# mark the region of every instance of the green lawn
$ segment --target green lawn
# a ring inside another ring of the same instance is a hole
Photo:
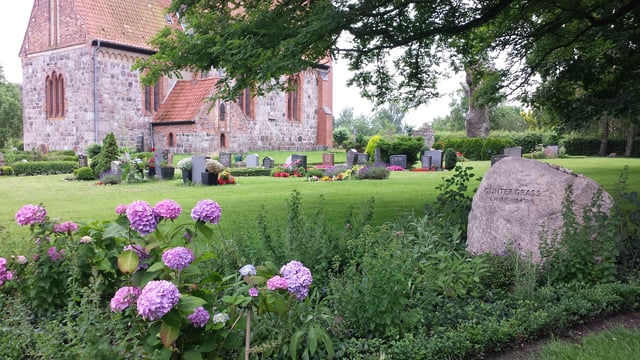
[[[640,358],[640,332],[620,326],[597,334],[593,334],[585,338],[579,343],[572,343],[556,340],[544,346],[539,356],[534,359],[543,360],[593,360],[636,359]]]
[[[229,232],[255,225],[255,218],[264,208],[270,216],[280,219],[286,219],[286,202],[294,190],[300,191],[304,209],[308,214],[322,205],[329,221],[339,226],[351,206],[357,211],[370,198],[374,199],[375,223],[391,221],[397,216],[405,216],[413,212],[420,214],[425,204],[433,201],[437,193],[435,188],[449,172],[393,172],[387,181],[308,182],[303,178],[237,177],[237,185],[217,186],[184,186],[179,179],[130,185],[98,186],[91,182],[64,181],[65,175],[25,177],[0,176],[0,191],[2,202],[0,209],[0,257],[8,250],[21,251],[29,234],[28,228],[20,228],[14,220],[15,212],[23,205],[29,203],[45,205],[51,217],[80,222],[113,218],[115,205],[129,203],[135,200],[144,200],[153,205],[159,200],[170,198],[181,204],[184,210],[180,221],[188,221],[190,209],[201,199],[213,199],[221,205],[223,213],[220,225],[223,231]],[[612,158],[580,158],[576,159],[558,159],[551,161],[595,179],[611,193],[624,166],[629,165],[629,189],[640,192],[640,159]],[[472,166],[476,175],[482,175],[489,168],[489,162],[464,162],[465,166]],[[477,186],[479,182],[473,181],[472,188]],[[336,162],[344,161],[336,156]],[[312,156],[321,156],[321,151]],[[281,163],[285,159],[275,161]]]

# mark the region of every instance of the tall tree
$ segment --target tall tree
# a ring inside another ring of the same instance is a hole
[[[7,82],[2,66],[0,64],[0,148],[3,148],[7,146],[10,140],[17,140],[22,138],[22,128],[23,130],[22,114],[21,93],[19,85]]]
[[[152,82],[163,74],[178,74],[181,69],[208,70],[213,67],[224,69],[218,96],[232,100],[247,86],[260,93],[287,86],[277,80],[286,75],[321,66],[329,56],[345,58],[354,74],[348,83],[358,86],[364,96],[371,99],[378,105],[393,102],[410,108],[427,102],[435,96],[440,66],[447,63],[451,54],[459,50],[451,44],[450,40],[482,29],[482,41],[470,48],[465,58],[504,51],[507,61],[503,69],[508,76],[509,90],[516,91],[529,84],[535,75],[556,69],[573,69],[573,64],[568,56],[579,43],[587,44],[597,35],[610,38],[629,38],[636,28],[639,0],[535,0],[432,1],[416,2],[412,0],[382,1],[365,0],[357,1],[346,0],[297,2],[286,0],[173,0],[170,11],[179,14],[186,31],[166,28],[153,42],[159,52],[137,66],[147,74],[145,81]],[[637,54],[624,61],[622,74],[632,72],[640,66]],[[611,63],[594,63],[593,72],[602,75],[611,70]]]

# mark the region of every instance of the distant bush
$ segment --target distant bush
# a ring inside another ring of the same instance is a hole
[[[270,176],[271,174],[271,169],[259,168],[234,168],[230,170],[230,171],[234,177],[240,177],[245,176],[243,177],[252,176]]]
[[[89,167],[83,167],[75,170],[75,175],[78,180],[92,180],[96,179],[91,168]]]
[[[3,166],[1,167],[0,168],[0,175],[12,175],[13,173],[13,168],[10,166]]]
[[[366,166],[360,169],[358,172],[357,178],[362,180],[369,179],[380,180],[389,178],[390,171],[386,167],[382,166],[374,166]]]
[[[63,174],[73,173],[77,167],[78,163],[74,161],[36,161],[32,162],[17,162],[13,164],[13,171],[15,175],[20,176],[42,175]]]
[[[444,154],[444,158],[445,166],[444,164],[445,169],[449,170],[453,170],[455,168],[457,161],[457,157],[456,150],[452,148],[447,148],[447,149]]]
[[[388,163],[391,155],[407,155],[407,163],[409,167],[419,160],[419,154],[424,145],[424,140],[422,137],[398,136],[391,141],[387,141],[382,138],[378,143],[381,150],[381,157],[383,162]]]

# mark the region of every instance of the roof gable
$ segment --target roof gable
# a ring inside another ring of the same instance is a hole
[[[215,86],[219,78],[208,78],[210,79],[190,80],[182,80],[177,82],[170,93],[160,106],[153,119],[152,123],[168,123],[190,121],[195,121],[197,116],[207,104],[205,100],[213,95]]]
[[[177,26],[175,17],[169,22],[165,16],[166,10],[171,5],[171,0],[75,0],[78,15],[86,29],[88,40],[101,40],[123,45],[144,49],[153,49],[148,43],[164,26]]]

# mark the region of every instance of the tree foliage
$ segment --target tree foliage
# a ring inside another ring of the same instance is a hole
[[[347,84],[359,87],[362,94],[378,105],[394,103],[410,108],[427,102],[438,94],[436,90],[442,66],[454,61],[460,68],[473,69],[473,63],[490,64],[498,53],[504,54],[505,64],[494,70],[498,76],[489,88],[523,93],[537,75],[550,86],[542,88],[548,96],[538,98],[557,111],[581,110],[585,114],[593,114],[604,105],[616,113],[636,111],[633,99],[637,99],[640,58],[637,51],[640,29],[637,25],[640,2],[633,0],[545,0],[527,1],[505,0],[420,2],[401,0],[391,2],[338,0],[305,2],[250,0],[177,0],[172,2],[170,11],[179,15],[185,30],[166,28],[152,43],[160,51],[136,66],[147,74],[145,81],[152,82],[164,74],[179,75],[180,70],[208,71],[212,68],[223,69],[218,97],[233,99],[245,88],[250,87],[258,94],[287,86],[286,75],[324,66],[329,56],[344,58],[354,74]],[[589,101],[597,101],[597,105],[589,106]]]
[[[0,64],[0,148],[3,148],[7,146],[11,140],[21,139],[23,126],[22,117],[21,93],[19,85],[10,83],[6,80],[2,66]]]

